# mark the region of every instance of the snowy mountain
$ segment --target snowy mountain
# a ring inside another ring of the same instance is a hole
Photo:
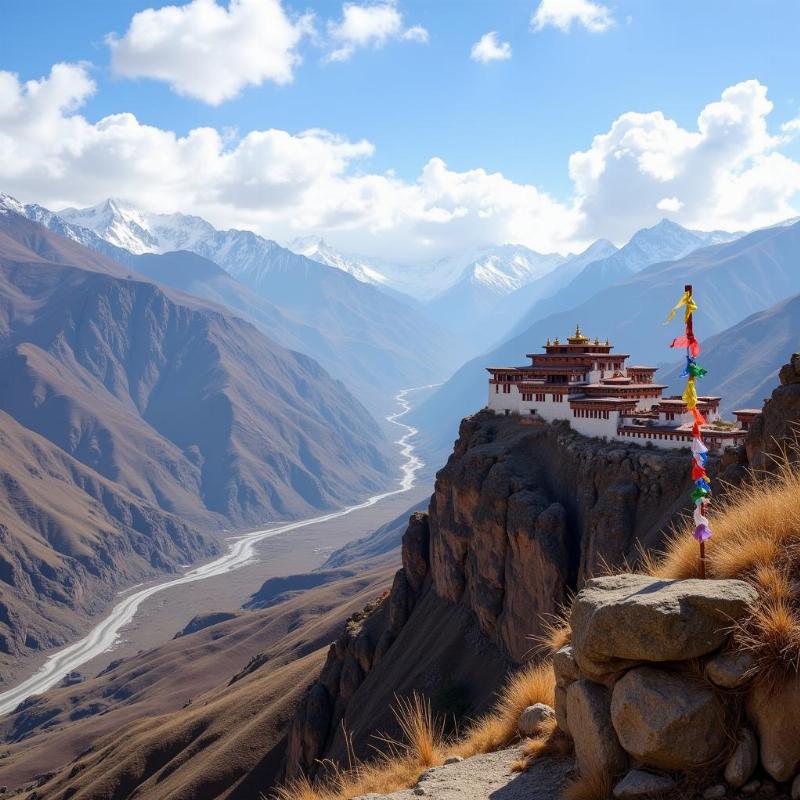
[[[89,209],[67,209],[69,222],[41,207],[26,206],[8,197],[7,203],[26,217],[40,219],[47,227],[101,252],[155,280],[222,304],[253,321],[260,329],[285,347],[296,349],[319,360],[331,374],[346,384],[372,412],[382,416],[391,405],[393,395],[401,388],[432,383],[447,376],[462,353],[457,342],[424,313],[418,303],[354,279],[352,275],[297,254],[248,231],[219,231],[200,218],[181,214],[164,215],[144,213],[121,201],[110,200]]]
[[[540,254],[524,246],[507,244],[482,249],[469,255],[450,259],[446,267],[450,268],[452,264],[461,266],[457,280],[445,290],[432,299],[426,307],[433,316],[455,332],[475,352],[488,347],[496,333],[481,323],[492,313],[502,298],[545,277],[566,260],[564,256],[557,254]],[[446,266],[440,261],[440,267]]]
[[[700,248],[730,242],[744,235],[718,231],[706,232],[688,230],[666,218],[654,226],[637,231],[623,247],[604,258],[589,263],[568,283],[556,292],[536,301],[511,329],[511,334],[525,329],[542,317],[579,305],[597,293],[632,276],[650,265],[679,259]]]
[[[351,275],[362,282],[381,286],[387,283],[388,278],[364,260],[344,255],[332,247],[325,239],[315,236],[306,236],[295,239],[289,246],[290,250],[320,263],[336,268]]]
[[[517,323],[532,308],[539,302],[551,297],[568,284],[590,264],[609,257],[619,250],[609,240],[599,239],[580,253],[568,259],[540,279],[526,284],[500,300],[493,310],[487,321],[492,330],[496,332],[498,341],[502,339]]]

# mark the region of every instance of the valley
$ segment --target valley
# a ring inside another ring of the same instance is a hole
[[[387,417],[387,421],[402,433],[396,442],[402,461],[396,487],[370,497],[364,501],[323,515],[224,538],[220,544],[228,549],[221,557],[188,570],[183,575],[121,592],[122,597],[105,617],[83,638],[50,656],[34,674],[0,695],[0,715],[8,713],[29,696],[46,691],[72,672],[78,671],[93,674],[104,669],[113,658],[129,655],[167,640],[193,617],[227,608],[239,608],[264,580],[274,576],[309,571],[320,566],[330,552],[371,532],[429,494],[429,479],[418,484],[419,474],[426,465],[415,452],[414,438],[418,431],[401,420],[412,409],[409,397],[431,391],[434,385],[400,391],[395,398],[399,410]]]

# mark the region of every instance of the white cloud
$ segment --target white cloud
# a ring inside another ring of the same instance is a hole
[[[499,42],[496,31],[490,31],[482,36],[479,41],[474,44],[471,49],[470,57],[474,60],[481,63],[486,63],[497,60],[503,60],[510,59],[512,55],[512,50],[509,42]]]
[[[392,39],[427,43],[429,38],[427,30],[420,25],[405,28],[403,17],[393,0],[387,0],[383,2],[363,4],[351,2],[343,4],[341,20],[337,22],[329,21],[327,27],[328,36],[333,47],[326,57],[327,61],[347,61],[357,49],[368,47],[379,48]]]
[[[783,139],[768,132],[767,117],[772,109],[765,86],[752,79],[725,89],[720,100],[710,103],[699,113],[696,130],[686,130],[660,112],[621,114],[606,133],[595,136],[590,149],[572,154],[568,165],[584,222],[577,233],[585,238],[603,234],[619,241],[637,228],[653,223],[659,211],[669,210],[676,221],[690,227],[739,229],[768,224],[796,214],[791,204],[800,187],[800,164],[776,151]],[[681,208],[663,209],[664,199],[680,198]]]
[[[584,151],[573,154],[568,165],[574,185],[572,197],[562,203],[535,186],[480,169],[452,171],[440,157],[430,157],[415,180],[404,180],[391,173],[370,173],[367,164],[375,149],[367,140],[352,141],[320,129],[293,134],[276,129],[250,131],[241,136],[211,128],[197,128],[182,136],[173,131],[143,124],[132,113],[118,113],[91,122],[79,110],[96,89],[86,66],[59,64],[43,80],[22,82],[12,73],[0,72],[0,190],[55,208],[91,205],[109,196],[122,195],[149,211],[197,213],[218,225],[248,228],[285,242],[300,234],[315,233],[327,236],[340,247],[400,260],[437,257],[490,243],[519,242],[539,250],[570,249],[604,235],[622,244],[637,228],[654,224],[666,213],[687,227],[737,230],[770,224],[798,214],[791,204],[800,189],[800,164],[779,152],[786,135],[771,135],[766,121],[772,107],[763,85],[753,80],[730,87],[699,113],[696,129],[685,129],[659,112],[623,114]]]
[[[300,40],[310,29],[310,16],[292,19],[286,14],[279,0],[231,0],[227,7],[212,0],[193,0],[185,5],[146,9],[134,15],[125,34],[121,37],[112,34],[107,38],[112,51],[112,68],[116,74],[131,78],[150,78],[166,82],[177,92],[215,105],[236,96],[246,85],[258,85],[268,80],[281,85],[290,82],[300,58],[297,49]]]
[[[601,3],[590,0],[541,0],[539,5],[531,20],[531,25],[534,30],[541,30],[546,27],[551,26],[565,33],[569,32],[574,24],[580,25],[590,32],[596,33],[603,32],[615,24],[609,8]]]
[[[785,136],[787,140],[789,140],[800,134],[800,117],[793,119],[786,122],[781,125],[781,131]]]
[[[656,205],[657,209],[667,212],[675,212],[680,211],[684,204],[678,197],[664,197]]]
[[[405,30],[401,37],[405,41],[410,41],[420,43],[429,43],[429,32],[422,26],[416,25]]]

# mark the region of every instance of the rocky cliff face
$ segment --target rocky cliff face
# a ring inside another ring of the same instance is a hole
[[[765,404],[761,417],[756,419],[746,440],[745,448],[748,464],[757,469],[769,468],[774,458],[782,452],[787,440],[791,441],[800,438],[800,353],[794,353],[787,364],[782,367],[779,373],[780,386],[776,388]]]
[[[464,420],[452,455],[438,475],[428,514],[413,515],[403,541],[403,564],[387,596],[350,621],[343,635],[332,646],[324,669],[301,703],[291,729],[287,755],[288,773],[314,771],[316,759],[344,756],[343,729],[351,735],[357,753],[367,750],[369,732],[392,729],[391,696],[421,688],[440,712],[471,717],[485,708],[508,668],[536,652],[535,636],[543,634],[549,616],[557,613],[571,591],[610,565],[636,560],[638,547],[658,547],[669,523],[686,503],[688,479],[686,454],[590,440],[573,433],[566,425],[547,425],[483,412]]]

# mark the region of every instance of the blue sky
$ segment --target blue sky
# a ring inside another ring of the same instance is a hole
[[[342,156],[348,165],[337,177],[393,174],[405,185],[414,186],[432,157],[444,160],[449,176],[477,169],[498,173],[515,186],[528,187],[562,205],[566,216],[555,221],[552,208],[536,210],[537,200],[503,198],[501,205],[529,204],[515,222],[489,228],[483,237],[523,238],[523,227],[550,228],[552,236],[538,231],[527,243],[541,246],[580,243],[601,234],[605,224],[616,241],[664,211],[653,207],[649,216],[632,215],[625,203],[607,220],[575,221],[576,205],[598,208],[624,190],[606,188],[589,204],[572,181],[568,164],[571,153],[590,150],[594,136],[606,133],[625,112],[659,112],[688,133],[696,132],[698,114],[727,88],[751,79],[759,82],[773,106],[770,112],[757,112],[781,143],[756,146],[756,159],[777,151],[794,166],[800,158],[799,137],[781,134],[781,125],[800,117],[799,54],[800,4],[792,1],[652,0],[606,3],[583,0],[548,0],[602,7],[609,21],[604,30],[587,30],[576,17],[567,32],[551,24],[534,31],[530,24],[539,0],[437,0],[433,2],[359,3],[365,7],[390,6],[403,19],[398,34],[357,47],[346,60],[330,62],[332,26],[343,19],[342,2],[282,3],[288,20],[311,11],[315,33],[304,34],[291,52],[302,61],[291,66],[291,81],[278,85],[268,77],[215,105],[178,92],[169,81],[136,76],[147,71],[139,54],[136,68],[112,69],[107,33],[124,37],[136,13],[166,4],[124,1],[67,3],[36,1],[6,4],[0,36],[0,70],[17,74],[19,82],[46,77],[55,63],[80,64],[95,87],[78,98],[64,116],[80,114],[90,125],[107,116],[128,111],[142,124],[185,137],[193,129],[210,126],[223,134],[227,147],[252,131],[275,129],[295,135],[308,129],[323,129],[351,142],[369,141],[372,153]],[[290,198],[301,210],[288,221],[269,202],[237,201],[229,187],[204,202],[197,187],[187,187],[182,210],[198,210],[221,223],[250,225],[281,239],[310,227],[348,246],[389,254],[411,235],[423,243],[436,239],[431,254],[472,227],[425,218],[422,225],[392,224],[400,199],[378,219],[358,220],[352,209],[320,212],[318,199]],[[0,174],[0,186],[44,202],[96,202],[106,187],[98,178],[73,193],[42,175]],[[708,226],[758,224],[790,210],[797,197],[791,186],[769,187],[780,195],[748,219],[742,209],[708,209]],[[702,202],[709,205],[709,197],[677,196],[675,187],[662,178],[665,206],[684,224],[698,224]],[[151,205],[168,196],[172,205],[181,206],[182,194],[139,190],[142,177],[120,171],[114,193]],[[470,58],[471,47],[490,30],[511,47],[511,58],[481,63]],[[722,167],[739,176],[754,148],[745,142],[744,152]],[[427,42],[402,38],[402,31],[419,26],[427,32]],[[470,203],[461,197],[442,204],[450,214],[463,201],[471,217]],[[263,194],[277,199],[283,196],[267,181]],[[777,162],[766,173],[787,171]],[[246,177],[237,172],[226,184]],[[421,205],[437,207],[428,196]]]

